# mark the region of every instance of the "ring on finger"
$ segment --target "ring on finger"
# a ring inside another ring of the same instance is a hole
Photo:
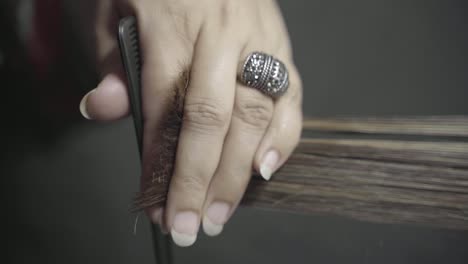
[[[241,83],[249,87],[254,88],[273,98],[277,98],[284,94],[288,90],[289,84],[289,73],[284,63],[278,59],[268,54],[261,52],[252,52],[246,58],[240,73],[239,79]]]

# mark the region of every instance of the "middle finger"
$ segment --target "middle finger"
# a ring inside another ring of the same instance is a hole
[[[190,82],[185,99],[184,114],[179,140],[173,177],[169,188],[166,219],[174,242],[180,246],[190,246],[195,242],[200,224],[200,216],[209,184],[219,162],[224,140],[229,126],[234,100],[236,77],[237,59],[241,50],[228,36],[218,32],[213,37],[213,31],[201,30],[195,47]]]

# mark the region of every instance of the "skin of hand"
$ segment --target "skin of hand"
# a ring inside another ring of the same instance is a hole
[[[265,180],[269,180],[274,172],[286,161],[299,141],[302,127],[302,86],[299,74],[294,64],[289,36],[277,3],[272,0],[125,0],[118,1],[100,0],[96,2],[97,11],[95,24],[97,64],[102,79],[96,88],[83,97],[79,108],[86,118],[101,121],[119,120],[129,114],[129,102],[116,38],[118,19],[132,14],[138,18],[141,51],[143,58],[142,72],[144,129],[143,171],[142,182],[151,175],[150,153],[154,143],[152,137],[156,132],[170,101],[174,87],[183,69],[190,69],[190,80],[185,99],[184,114],[177,150],[175,165],[165,208],[152,208],[146,211],[151,220],[170,232],[175,243],[180,246],[191,246],[195,241],[201,224],[206,234],[213,236],[220,234],[225,224],[232,215],[244,194],[253,170],[259,172]],[[242,65],[248,54],[254,51],[261,51],[272,55],[284,62],[290,74],[290,84],[288,92],[278,99],[273,99],[252,88],[240,84],[237,80]]]

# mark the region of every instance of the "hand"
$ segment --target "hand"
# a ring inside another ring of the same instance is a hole
[[[129,104],[116,41],[116,32],[119,16],[136,15],[139,24],[140,44],[144,63],[142,67],[144,130],[143,183],[151,174],[151,150],[157,142],[152,140],[172,99],[174,89],[183,69],[190,68],[190,80],[185,99],[184,116],[178,144],[174,171],[165,208],[153,208],[147,212],[153,221],[162,224],[161,215],[176,244],[187,247],[195,242],[200,224],[208,235],[218,235],[240,202],[254,168],[266,181],[285,162],[299,141],[302,124],[302,90],[300,77],[293,62],[288,33],[276,2],[269,0],[131,0],[119,1],[99,0],[97,4],[98,10],[96,23],[98,68],[104,78],[98,86],[84,97],[80,108],[86,118],[103,121],[119,119],[129,114]],[[290,73],[290,89],[282,96],[275,100],[253,88],[241,84],[236,80],[242,64],[248,55],[255,51],[261,51],[274,56],[284,62]]]

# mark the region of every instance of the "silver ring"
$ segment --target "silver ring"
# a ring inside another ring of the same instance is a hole
[[[284,94],[287,90],[289,86],[289,73],[284,63],[270,55],[260,52],[254,52],[249,54],[244,63],[242,69],[240,76],[240,82],[249,87],[257,89],[271,97],[276,98]]]

